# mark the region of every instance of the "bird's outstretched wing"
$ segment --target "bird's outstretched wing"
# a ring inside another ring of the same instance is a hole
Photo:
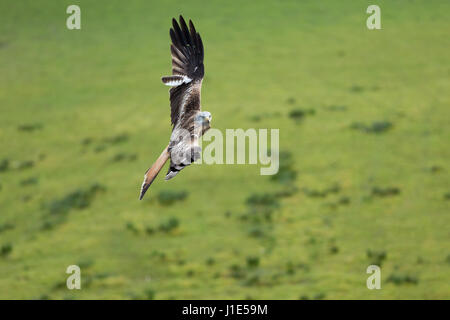
[[[172,66],[172,76],[163,77],[162,82],[173,87],[170,90],[171,114],[171,121],[174,128],[178,125],[182,126],[195,112],[200,110],[200,104],[201,86],[204,73],[204,50],[202,41],[200,35],[196,30],[191,20],[189,20],[189,28],[181,15],[178,23],[174,18],[172,21],[173,26],[170,30],[170,35],[172,42],[171,46]]]

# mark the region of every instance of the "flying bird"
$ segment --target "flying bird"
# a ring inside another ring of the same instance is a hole
[[[169,90],[170,98],[172,133],[168,144],[154,164],[149,168],[145,174],[139,197],[141,200],[144,195],[166,162],[170,157],[170,166],[164,180],[169,180],[178,174],[184,168],[200,158],[201,150],[199,143],[200,137],[210,128],[211,114],[206,111],[201,111],[201,88],[204,75],[204,50],[202,40],[190,19],[188,27],[183,17],[180,14],[179,23],[172,18],[172,28],[170,29],[172,66],[172,75],[162,77],[162,82],[166,85],[173,87]]]

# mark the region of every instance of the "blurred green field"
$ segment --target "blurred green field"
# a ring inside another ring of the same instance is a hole
[[[0,299],[450,299],[450,162],[450,125],[449,1],[117,1],[11,1],[1,0],[0,13]],[[282,169],[276,178],[259,175],[259,165],[192,165],[168,183],[160,175],[142,202],[137,199],[144,172],[166,146],[170,135],[168,92],[159,79],[170,72],[169,31],[172,16],[181,14],[193,20],[205,43],[205,75],[202,94],[203,109],[212,112],[214,128],[279,128]],[[366,7],[372,3],[381,6],[382,30],[369,31],[366,27]],[[66,29],[66,7],[71,4],[81,5],[82,30]],[[368,290],[366,269],[372,263],[381,264],[382,290]],[[65,286],[67,265],[80,265],[82,290],[68,290]]]

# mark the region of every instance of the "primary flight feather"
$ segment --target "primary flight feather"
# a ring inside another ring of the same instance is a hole
[[[200,99],[202,82],[204,74],[204,50],[202,40],[190,19],[189,28],[181,15],[178,22],[173,18],[170,33],[172,43],[170,47],[172,59],[172,75],[162,77],[162,83],[172,87],[169,92],[170,97],[172,132],[169,143],[156,161],[146,172],[139,197],[141,200],[144,195],[166,162],[170,158],[170,166],[164,179],[168,180],[172,178],[188,165],[200,158],[201,148],[198,143],[201,136],[210,128],[211,114],[206,111],[201,112],[201,103]]]

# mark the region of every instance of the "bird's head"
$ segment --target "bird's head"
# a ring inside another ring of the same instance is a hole
[[[207,124],[209,124],[212,119],[212,116],[210,112],[206,111],[203,111],[198,114],[197,114],[195,118],[195,122],[202,125]]]

